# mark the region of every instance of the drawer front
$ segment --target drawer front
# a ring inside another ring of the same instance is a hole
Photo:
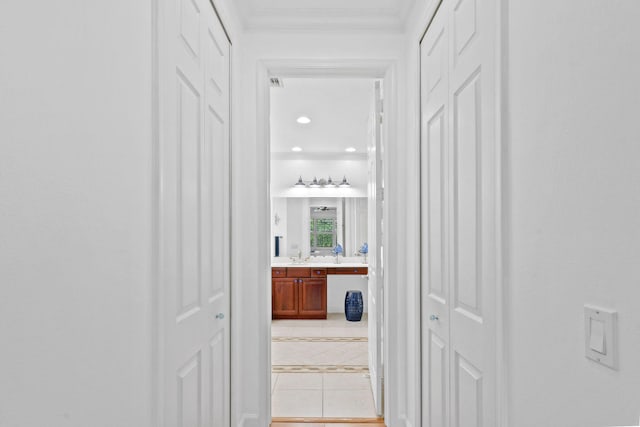
[[[293,277],[298,278],[307,277],[311,277],[311,269],[309,268],[287,268],[287,272],[286,273],[287,277]]]
[[[286,268],[272,268],[272,278],[286,277]]]
[[[323,268],[313,268],[315,269],[311,269],[311,277],[325,277],[327,274],[327,270]]]
[[[368,267],[339,267],[337,268],[333,268],[329,269],[328,274],[346,275],[368,275]]]

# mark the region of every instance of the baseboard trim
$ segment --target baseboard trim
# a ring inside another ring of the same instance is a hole
[[[256,427],[260,425],[259,421],[259,416],[256,414],[242,414],[242,415],[238,423],[238,427]]]

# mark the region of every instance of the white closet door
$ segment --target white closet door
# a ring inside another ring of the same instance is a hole
[[[424,426],[495,426],[496,386],[496,321],[495,292],[496,270],[496,170],[495,113],[496,109],[494,38],[496,15],[493,3],[480,0],[444,0],[421,45],[422,119],[422,254],[424,399]]]
[[[163,310],[161,319],[164,336],[162,347],[164,425],[168,427],[225,427],[229,425],[230,391],[229,309],[230,301],[230,276],[229,272],[230,226],[229,170],[230,158],[229,122],[230,106],[229,92],[230,44],[209,0],[167,0],[164,17],[166,30],[161,57],[161,117],[163,128],[161,152],[161,267]]]

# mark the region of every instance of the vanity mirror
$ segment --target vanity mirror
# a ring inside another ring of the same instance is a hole
[[[344,257],[358,256],[358,250],[367,240],[367,197],[335,197],[329,198],[273,197],[272,202],[272,213],[271,217],[272,241],[278,240],[280,257],[333,256],[332,250],[339,242],[344,250]],[[272,244],[272,256],[275,256],[275,244]]]

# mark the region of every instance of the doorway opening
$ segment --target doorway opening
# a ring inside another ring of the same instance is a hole
[[[272,76],[269,95],[271,226],[271,307],[271,413],[274,421],[347,419],[362,420],[379,420],[384,414],[384,271],[383,198],[384,178],[383,121],[383,83],[380,79],[356,77],[279,76]]]

